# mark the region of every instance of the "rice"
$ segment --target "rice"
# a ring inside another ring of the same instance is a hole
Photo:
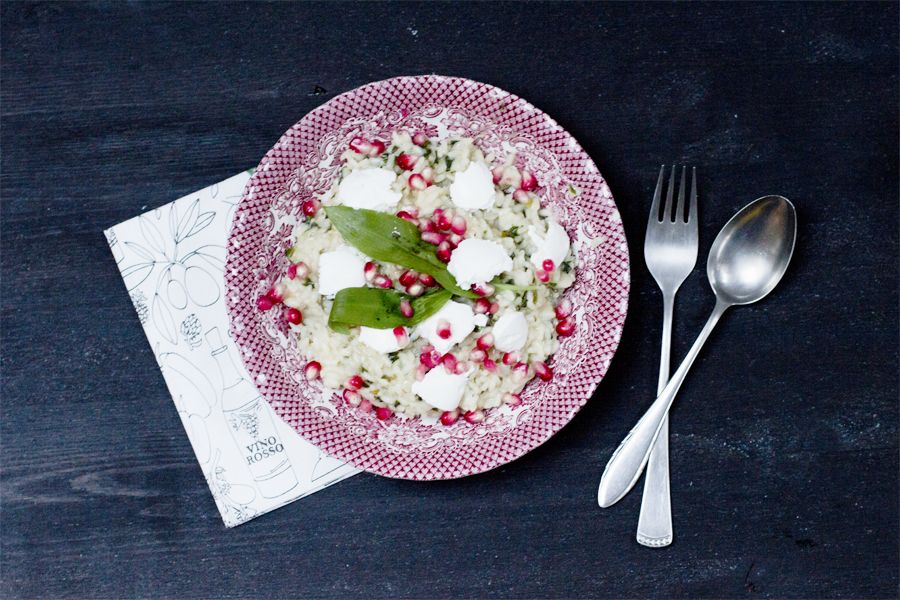
[[[550,275],[550,284],[537,284],[534,266],[529,259],[536,247],[527,232],[531,226],[543,234],[553,217],[548,208],[542,208],[538,197],[531,193],[525,203],[512,198],[522,179],[513,154],[500,164],[491,156],[485,157],[470,138],[431,140],[423,147],[413,144],[409,133],[395,132],[387,151],[373,158],[348,149],[342,156],[343,166],[331,189],[317,199],[325,206],[334,205],[340,181],[356,170],[374,168],[392,169],[398,176],[391,189],[403,195],[395,211],[405,210],[426,219],[438,208],[464,215],[468,223],[465,237],[492,240],[502,245],[512,259],[513,268],[499,279],[517,286],[534,286],[527,290],[500,290],[490,299],[500,306],[494,318],[515,309],[525,314],[529,335],[517,361],[526,365],[547,360],[558,348],[554,307],[564,290],[574,282],[574,258],[570,252]],[[332,301],[318,294],[319,256],[346,243],[338,231],[331,226],[323,210],[318,210],[314,216],[297,225],[293,233],[296,243],[290,253],[290,261],[309,266],[309,279],[283,277],[277,288],[286,306],[302,310],[303,324],[293,327],[301,354],[321,364],[321,377],[326,386],[340,390],[353,375],[360,374],[368,385],[358,392],[373,405],[411,416],[442,414],[410,391],[420,372],[420,352],[429,343],[412,329],[408,346],[391,354],[380,353],[359,341],[358,328],[345,335],[329,329],[328,318]],[[502,354],[493,354],[497,367],[493,372],[475,363],[458,409],[465,412],[498,407],[522,389],[535,372],[531,367],[524,378],[501,360]],[[449,188],[456,174],[466,169],[472,161],[498,165],[503,177],[495,189],[494,205],[486,210],[460,211],[450,200]],[[491,330],[492,321],[474,331],[450,351],[460,361],[468,361],[478,338]],[[408,183],[409,174],[421,174],[429,167],[432,184],[423,190],[413,190]],[[400,153],[424,155],[411,171],[404,171],[394,163]],[[379,264],[380,271],[396,282],[405,269],[399,265]],[[453,301],[471,303],[466,298]]]

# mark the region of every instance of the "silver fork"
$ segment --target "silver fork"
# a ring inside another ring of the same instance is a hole
[[[686,166],[682,168],[676,212],[673,216],[673,199],[676,171],[672,166],[663,214],[660,218],[660,204],[665,175],[665,165],[660,172],[650,211],[644,249],[645,262],[663,295],[663,327],[657,395],[661,393],[669,379],[672,320],[675,295],[680,286],[695,267],[698,251],[696,169],[692,168],[692,175],[689,212],[685,218],[685,200]],[[639,544],[652,547],[663,547],[671,544],[673,537],[671,512],[668,455],[668,419],[666,417],[648,461],[636,538]]]

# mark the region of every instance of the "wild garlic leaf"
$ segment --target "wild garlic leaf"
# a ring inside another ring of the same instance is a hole
[[[416,325],[438,311],[453,296],[449,290],[437,290],[416,298],[411,297],[391,289],[360,287],[340,290],[335,296],[329,316],[329,327],[340,333],[347,333],[351,327],[362,326],[380,329]],[[401,314],[400,305],[403,300],[409,300],[415,313],[409,319]]]
[[[447,270],[445,265],[435,256],[435,247],[421,240],[421,235],[417,226],[401,218],[381,212],[365,209],[355,209],[343,206],[331,206],[325,208],[327,217],[346,241],[368,256],[376,260],[396,264],[406,268],[431,275],[441,286],[456,295],[471,298],[477,297],[473,292],[459,288],[455,279]]]

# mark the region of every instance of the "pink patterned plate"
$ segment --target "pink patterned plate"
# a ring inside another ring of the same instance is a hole
[[[355,466],[388,477],[422,480],[457,478],[489,470],[518,458],[541,444],[572,419],[603,378],[618,345],[627,309],[629,261],[624,231],[611,192],[592,160],[576,141],[551,118],[527,102],[496,87],[464,79],[429,75],[377,81],[341,95],[314,110],[288,130],[265,156],[247,185],[235,215],[229,241],[225,279],[232,332],[255,384],[277,413],[303,437],[328,453]],[[338,396],[303,378],[305,362],[277,311],[260,312],[254,302],[286,268],[285,250],[291,243],[291,224],[303,200],[328,189],[340,170],[339,156],[353,137],[387,140],[396,129],[425,132],[432,136],[458,135],[474,138],[481,149],[502,158],[513,149],[546,190],[541,201],[550,205],[572,239],[578,256],[577,281],[567,292],[577,318],[576,334],[563,339],[551,362],[555,375],[548,383],[535,379],[524,388],[521,405],[487,410],[483,422],[472,424],[461,419],[450,427],[397,416],[385,422],[345,404]]]

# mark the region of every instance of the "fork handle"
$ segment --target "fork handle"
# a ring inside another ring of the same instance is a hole
[[[650,547],[666,547],[673,541],[673,529],[671,511],[668,448],[668,416],[666,416],[651,451],[646,470],[640,513],[636,536],[636,540],[642,545]],[[674,303],[674,293],[663,295],[663,324],[657,396],[661,394],[669,379],[670,365],[671,338]]]

